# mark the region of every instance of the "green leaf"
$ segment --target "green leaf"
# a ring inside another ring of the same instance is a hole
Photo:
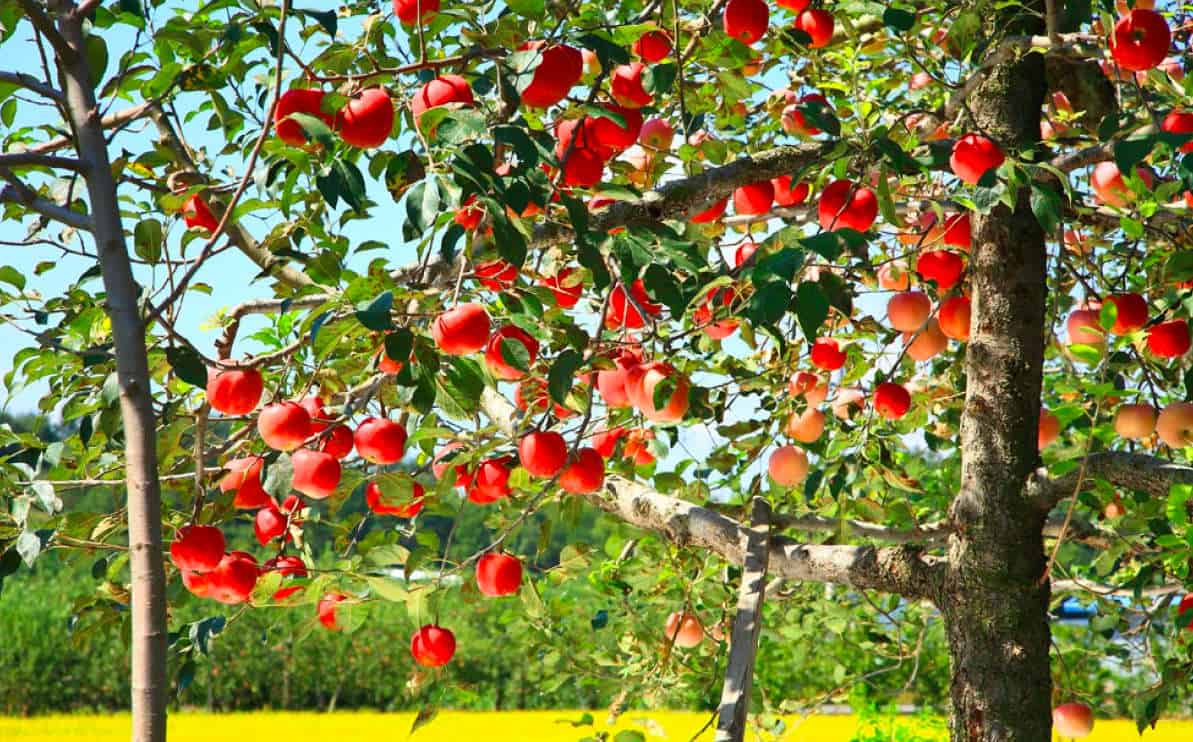
[[[653,95],[658,96],[667,94],[673,86],[677,75],[677,69],[675,65],[670,63],[661,63],[648,66],[642,76],[642,83],[645,90]]]
[[[1171,487],[1166,503],[1166,514],[1168,519],[1174,526],[1183,527],[1189,525],[1188,504],[1193,497],[1193,485],[1182,484]]]
[[[572,388],[576,372],[581,366],[583,362],[583,356],[575,350],[569,348],[560,353],[551,366],[548,376],[548,390],[551,397],[556,403],[563,405]]]
[[[393,293],[387,290],[372,300],[358,303],[355,313],[356,319],[368,329],[376,331],[385,331],[393,327],[391,313],[393,302]]]
[[[482,112],[472,109],[450,110],[434,130],[434,140],[451,145],[457,145],[478,139],[486,132],[486,118]]]
[[[791,290],[788,284],[782,281],[774,281],[760,285],[751,297],[745,312],[746,317],[752,322],[759,325],[775,325],[785,314],[792,300]]]
[[[320,11],[308,10],[299,10],[298,12],[315,20],[330,36],[335,37],[337,30],[337,13],[333,10]]]
[[[630,63],[631,59],[626,48],[597,33],[590,33],[577,38],[578,43],[585,48],[589,49],[596,53],[603,68],[608,70],[617,65]]]
[[[272,462],[266,465],[265,477],[262,481],[262,486],[265,492],[282,501],[291,493],[293,476],[293,466],[289,454],[283,452]]]
[[[324,147],[330,149],[335,146],[335,140],[331,128],[321,119],[311,114],[294,112],[287,115],[288,119],[298,123],[308,141],[314,141],[319,143]]]
[[[387,334],[384,340],[384,348],[385,354],[390,360],[405,364],[409,361],[413,346],[413,334],[408,328],[399,328]]]
[[[1117,306],[1115,302],[1111,301],[1105,301],[1101,307],[1099,315],[1099,324],[1104,331],[1109,332],[1117,320]]]
[[[830,262],[835,261],[840,255],[843,249],[840,236],[837,232],[822,232],[822,233],[801,239],[800,243],[807,249],[820,255]]]
[[[411,727],[409,734],[412,735],[420,728],[430,723],[438,715],[438,707],[431,705],[426,705],[419,709],[418,713]]]
[[[196,387],[205,388],[207,383],[208,377],[207,369],[201,358],[195,350],[189,346],[174,346],[166,349],[165,353],[167,361],[179,379]]]
[[[438,387],[447,396],[437,395],[437,399],[447,415],[459,419],[466,419],[475,415],[479,410],[479,401],[484,388],[484,376],[479,365],[470,358],[453,358],[434,379]]]
[[[648,294],[653,300],[661,302],[669,308],[674,315],[678,316],[682,314],[686,306],[686,302],[674,275],[663,265],[653,262],[646,270],[643,276],[643,282]]]
[[[829,314],[829,301],[819,285],[815,283],[804,281],[799,284],[796,293],[796,315],[806,338],[811,342],[817,337],[819,328],[827,318]]]
[[[642,732],[635,730],[622,730],[615,735],[612,742],[646,742],[646,737]]]
[[[528,373],[530,369],[530,357],[529,350],[523,342],[513,337],[503,337],[499,348],[501,356],[504,362],[514,368],[524,373]]]
[[[894,7],[887,7],[883,13],[882,18],[884,25],[899,32],[905,32],[909,31],[914,27],[916,19],[916,14]]]
[[[23,290],[26,284],[26,280],[24,274],[12,266],[0,266],[0,282],[7,283],[15,287],[19,290]]]
[[[1060,225],[1060,216],[1063,208],[1060,197],[1053,189],[1046,185],[1034,182],[1031,185],[1030,205],[1033,212],[1046,234],[1055,235]]]
[[[1129,173],[1136,164],[1144,160],[1151,152],[1158,140],[1155,135],[1140,137],[1134,137],[1123,139],[1114,144],[1114,159],[1121,173]]]
[[[148,263],[156,263],[160,260],[164,238],[164,231],[162,223],[156,219],[149,218],[138,222],[134,229],[134,251],[137,256]]]
[[[521,16],[534,19],[543,17],[545,10],[545,0],[506,0],[506,4],[509,9]]]

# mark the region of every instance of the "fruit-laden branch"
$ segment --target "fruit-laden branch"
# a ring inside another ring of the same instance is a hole
[[[1100,479],[1116,486],[1145,492],[1155,497],[1167,497],[1172,485],[1193,485],[1193,467],[1175,463],[1145,454],[1110,451],[1091,454],[1085,458],[1083,471],[1080,466],[1060,477],[1045,480],[1041,483],[1038,499],[1042,507],[1050,509],[1060,501],[1075,494],[1078,490],[1079,480],[1083,490],[1093,485],[1094,481]]]
[[[935,600],[942,561],[910,546],[886,547],[802,544],[786,538],[773,538],[770,544],[769,561],[771,574],[782,579],[840,584],[860,589],[874,589],[919,599]],[[640,484],[615,476],[606,477],[603,489],[585,496],[591,503],[631,525],[661,534],[679,546],[707,548],[733,564],[743,565],[745,556],[743,547],[747,530],[741,523],[717,512],[680,499],[662,495]],[[512,404],[493,389],[487,387],[481,397],[481,407],[486,416],[504,433],[512,438],[517,436],[518,412]]]
[[[0,190],[0,202],[16,202],[39,214],[77,229],[90,232],[94,230],[94,224],[90,217],[40,197],[34,190],[24,183],[5,167],[0,167],[0,178],[9,183]]]

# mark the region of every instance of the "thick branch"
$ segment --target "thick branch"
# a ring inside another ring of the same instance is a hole
[[[31,210],[44,216],[80,230],[92,232],[95,228],[90,217],[40,197],[10,171],[6,168],[0,166],[0,178],[10,183],[0,190],[0,202],[16,202],[22,204]]]
[[[43,6],[35,0],[18,0],[18,4],[22,7],[25,14],[40,34],[45,37],[54,48],[58,56],[66,62],[73,62],[77,56],[76,51],[59,32]]]
[[[1075,494],[1078,490],[1078,480],[1081,476],[1081,490],[1091,487],[1095,480],[1101,479],[1115,486],[1145,492],[1156,497],[1167,497],[1171,487],[1178,484],[1193,485],[1193,467],[1175,463],[1145,454],[1109,451],[1089,455],[1085,460],[1084,475],[1079,466],[1062,476],[1040,482],[1038,499],[1042,507],[1049,509],[1062,500]]]
[[[25,73],[4,71],[0,71],[0,82],[13,84],[37,93],[58,103],[63,102],[63,96],[61,92],[52,86],[43,82],[32,76]]]
[[[87,165],[78,159],[37,153],[26,151],[0,154],[0,167],[43,167],[67,169],[75,172],[84,173]]]

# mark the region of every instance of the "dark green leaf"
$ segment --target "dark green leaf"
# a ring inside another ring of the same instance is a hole
[[[391,291],[386,291],[371,300],[362,302],[357,305],[355,313],[356,319],[368,329],[376,331],[386,331],[393,327],[391,313],[393,302],[393,295]]]
[[[551,366],[548,376],[548,390],[551,397],[556,403],[563,404],[572,388],[576,372],[583,363],[583,356],[578,352],[569,348],[560,353]]]
[[[182,381],[201,388],[205,388],[207,383],[207,369],[198,353],[192,348],[188,346],[174,346],[166,349],[166,358],[174,372]]]
[[[792,297],[789,285],[783,281],[774,281],[760,285],[751,297],[745,312],[746,317],[756,325],[775,325],[785,314],[791,302]]]
[[[1045,233],[1051,235],[1056,233],[1060,223],[1060,217],[1063,206],[1059,195],[1049,186],[1034,182],[1031,185],[1030,205],[1033,212]]]
[[[134,250],[137,256],[148,263],[156,263],[160,260],[164,238],[164,232],[162,223],[156,219],[149,218],[138,222],[134,229]]]
[[[819,328],[827,318],[829,313],[829,303],[827,298],[819,285],[815,283],[805,281],[799,284],[796,293],[796,315],[806,338],[811,342],[817,337]]]
[[[894,7],[887,7],[883,13],[882,17],[884,25],[897,31],[902,32],[910,31],[915,26],[916,16],[914,13]]]
[[[399,328],[386,335],[384,342],[385,354],[390,360],[405,364],[409,362],[413,344],[413,334],[408,328]]]

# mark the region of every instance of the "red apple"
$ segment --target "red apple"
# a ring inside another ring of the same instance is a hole
[[[476,103],[473,92],[466,79],[458,75],[452,74],[444,74],[424,84],[411,100],[410,107],[416,123],[427,109],[453,104],[471,107]]]
[[[275,132],[276,136],[285,143],[295,146],[304,146],[307,142],[307,138],[301,125],[295,120],[288,118],[292,113],[303,113],[320,119],[331,128],[335,124],[332,116],[322,111],[324,94],[321,90],[295,88],[285,91],[279,98],[274,112]]]
[[[641,128],[639,143],[646,148],[658,151],[669,151],[674,137],[674,128],[664,119],[655,117],[645,121]]]
[[[407,433],[404,427],[398,423],[385,418],[370,417],[363,420],[356,430],[354,436],[355,447],[360,457],[374,464],[387,465],[397,463],[403,456],[407,437]]]
[[[1166,115],[1161,124],[1161,129],[1166,132],[1177,134],[1193,134],[1193,113],[1185,112],[1181,112],[1174,110]],[[1180,146],[1180,152],[1185,153],[1193,153],[1193,139],[1191,139]]]
[[[461,208],[457,209],[453,221],[467,231],[473,231],[477,229],[486,214],[485,209],[474,205],[477,199],[476,195],[469,195],[462,203]]]
[[[812,0],[776,0],[777,5],[790,11],[797,14],[808,8]]]
[[[286,532],[287,516],[271,500],[267,505],[259,509],[254,518],[254,533],[260,545],[265,546],[272,540],[281,536]]]
[[[735,212],[740,215],[758,215],[767,213],[770,209],[774,199],[774,185],[769,179],[742,186],[734,191],[733,198]]]
[[[546,42],[540,40],[528,42],[522,46],[520,50],[538,50],[541,54],[541,62],[534,70],[531,84],[521,93],[521,100],[525,105],[536,108],[547,108],[563,100],[574,85],[578,83],[583,76],[583,57],[579,51],[567,45],[558,45],[546,46]]]
[[[582,494],[594,492],[604,484],[604,461],[598,452],[592,448],[585,447],[578,450],[575,457],[564,470],[559,479],[559,485],[564,491],[574,494]]]
[[[525,376],[526,372],[510,364],[506,359],[506,353],[511,352],[502,348],[509,343],[516,343],[524,347],[528,355],[527,366],[533,365],[537,358],[540,343],[519,327],[512,325],[507,325],[494,332],[489,339],[485,355],[486,364],[495,378],[508,381],[519,380]]]
[[[632,46],[632,52],[648,64],[658,62],[668,57],[672,50],[672,43],[670,35],[664,30],[653,30],[645,33],[636,40]]]
[[[1152,434],[1156,427],[1156,412],[1150,404],[1122,404],[1115,413],[1114,426],[1116,433],[1124,438],[1136,440],[1141,440]]]
[[[636,280],[631,284],[628,298],[623,284],[617,284],[612,290],[605,319],[606,329],[640,329],[646,325],[642,312],[651,317],[658,315],[662,309],[661,305],[651,302],[641,278]]]
[[[207,596],[219,602],[227,604],[238,604],[247,602],[252,593],[259,575],[259,570],[256,560],[250,554],[240,551],[234,551],[224,555],[216,569],[207,574]]]
[[[460,455],[459,453],[453,455],[453,452],[462,451],[467,447],[461,441],[452,441],[440,449],[433,458],[432,471],[436,479],[442,480],[451,468],[454,472],[454,487],[466,487],[472,482],[472,475],[466,463],[459,463],[453,464],[452,460]]]
[[[665,636],[667,641],[681,648],[692,648],[698,646],[704,638],[704,630],[697,616],[689,612],[673,612],[668,617],[665,627]]]
[[[655,422],[669,423],[681,421],[689,406],[690,385],[687,377],[678,373],[671,365],[660,362],[651,362],[635,366],[628,371],[625,384],[625,388],[630,401],[646,418]],[[665,379],[675,379],[671,393],[661,408],[655,404],[655,391]]]
[[[830,13],[822,9],[806,9],[797,16],[794,27],[803,31],[811,37],[810,48],[821,48],[826,46],[831,42],[834,29],[834,19]]]
[[[299,492],[315,499],[325,499],[335,492],[341,478],[341,465],[337,458],[328,453],[304,448],[292,452],[291,459],[293,467],[292,487]]]
[[[388,94],[383,88],[377,87],[365,90],[357,97],[349,101],[337,114],[336,125],[342,139],[348,144],[358,148],[367,149],[379,147],[389,138],[394,122],[394,106]]]
[[[772,180],[775,204],[782,207],[789,207],[801,204],[807,199],[811,187],[805,182],[793,183],[793,176],[785,175]]]
[[[422,26],[429,25],[440,9],[440,0],[393,0],[393,11],[401,23],[411,27],[417,23]]]
[[[620,65],[614,69],[610,84],[610,92],[615,101],[622,106],[633,109],[641,108],[653,103],[653,97],[643,87],[642,75],[645,71],[645,65],[639,61],[628,64]]]
[[[771,455],[768,464],[768,472],[772,480],[781,487],[792,488],[803,482],[807,475],[809,466],[806,454],[800,449],[790,445],[778,447]]]
[[[844,366],[847,356],[846,352],[837,340],[830,338],[822,338],[816,340],[811,347],[810,354],[811,363],[818,368],[828,371],[834,371]]]
[[[894,294],[888,302],[887,313],[891,328],[901,332],[914,332],[924,325],[931,313],[931,301],[926,294],[916,291],[907,291]]]
[[[228,415],[245,415],[255,409],[263,392],[264,385],[260,372],[252,368],[219,371],[209,375],[206,391],[207,400],[213,409]]]
[[[199,194],[194,194],[184,203],[181,212],[185,225],[188,229],[197,228],[213,233],[218,229],[219,221]]]
[[[370,510],[378,515],[390,515],[401,518],[408,519],[415,517],[423,508],[425,503],[425,490],[419,482],[411,482],[411,501],[398,505],[391,505],[385,503],[381,489],[375,482],[369,482],[366,486],[365,493],[366,503]]]
[[[978,134],[966,134],[955,142],[950,159],[950,166],[954,174],[963,181],[969,184],[976,184],[988,171],[998,168],[1006,159],[998,145],[988,138]]]
[[[179,530],[169,549],[171,561],[181,570],[199,573],[209,572],[217,568],[224,555],[225,539],[219,528],[208,525],[187,525]]]
[[[731,37],[747,45],[751,45],[760,39],[766,32],[769,19],[769,8],[765,0],[730,0],[725,6],[722,20],[725,33]]]
[[[1193,444],[1193,403],[1185,402],[1172,402],[1164,407],[1160,412],[1156,420],[1156,432],[1161,441],[1174,448],[1182,448]]]
[[[588,138],[588,146],[594,149],[605,159],[610,159],[634,145],[638,140],[644,126],[643,115],[639,110],[611,104],[604,104],[603,109],[620,117],[624,123],[619,123],[613,118],[602,116],[590,116],[585,119],[585,133]]]
[[[511,595],[517,593],[521,585],[523,573],[522,563],[515,557],[507,554],[493,553],[487,553],[478,560],[476,570],[476,578],[478,587],[481,593],[489,597],[499,597]]]
[[[502,259],[497,259],[476,264],[473,271],[481,285],[496,293],[513,287],[520,272],[518,267]]]
[[[623,452],[624,456],[632,462],[634,466],[647,466],[655,462],[655,458],[650,449],[650,441],[655,439],[654,431],[640,429],[631,431],[627,434]]]
[[[1161,358],[1173,358],[1182,356],[1190,349],[1190,335],[1186,319],[1174,319],[1151,326],[1148,330],[1146,340],[1148,350],[1154,355]]]
[[[1055,415],[1046,409],[1041,409],[1038,425],[1038,449],[1042,450],[1056,441],[1059,435],[1059,420]]]
[[[1119,66],[1129,71],[1144,71],[1158,66],[1167,55],[1171,42],[1171,33],[1165,18],[1154,10],[1135,8],[1119,19],[1115,25],[1110,43],[1112,55]]]
[[[797,102],[787,105],[783,110],[781,116],[781,123],[784,130],[789,134],[806,137],[813,137],[823,132],[808,122],[801,107],[807,108],[809,104],[820,104],[822,109],[827,112],[833,110],[823,95],[813,93],[802,95]]]
[[[940,291],[946,291],[956,285],[964,271],[964,260],[957,253],[946,250],[929,250],[921,253],[917,259],[916,271],[924,281],[935,281]]]
[[[256,456],[249,456],[228,461],[223,467],[228,471],[221,480],[219,485],[222,492],[235,492],[233,506],[238,509],[256,509],[273,501],[263,489],[260,477],[264,458]]]
[[[834,416],[842,420],[848,420],[854,412],[864,408],[866,401],[866,397],[863,391],[857,388],[850,387],[838,389],[831,404],[831,410]]]
[[[1108,301],[1116,307],[1116,319],[1109,332],[1119,335],[1127,334],[1143,328],[1147,322],[1149,310],[1147,302],[1141,295],[1134,293],[1125,293],[1108,297]]]
[[[425,667],[438,667],[447,664],[455,653],[456,643],[454,636],[451,631],[432,624],[428,624],[421,627],[411,638],[410,651],[416,663]]]
[[[597,372],[597,389],[606,405],[611,408],[623,408],[630,407],[631,403],[626,388],[627,374],[641,362],[641,358],[631,351],[623,351],[620,355],[613,359],[616,367],[612,369],[602,369]]]
[[[728,196],[713,203],[707,208],[691,217],[689,221],[700,224],[715,222],[724,214],[728,201]]]
[[[796,441],[807,444],[813,443],[821,437],[825,426],[826,416],[819,410],[810,408],[800,413],[792,413],[789,417],[785,426],[785,433]]]
[[[938,324],[945,337],[964,342],[968,341],[970,336],[971,314],[971,303],[969,298],[965,296],[954,296],[941,303],[937,315]]]
[[[1091,733],[1094,723],[1092,712],[1089,706],[1083,703],[1071,702],[1057,706],[1052,713],[1053,727],[1058,736],[1071,739],[1084,738]]]
[[[737,247],[734,253],[733,262],[735,268],[739,268],[752,258],[758,249],[757,243],[750,241],[746,241]]]
[[[443,312],[434,321],[432,327],[432,335],[439,349],[450,355],[468,355],[484,348],[489,337],[491,322],[488,314],[483,305],[474,303],[465,303]]]
[[[877,198],[872,190],[847,180],[838,180],[831,183],[821,192],[818,209],[819,222],[823,230],[830,230],[844,228],[850,228],[860,232],[866,232],[872,226],[877,216],[878,210]]]
[[[625,428],[620,426],[606,430],[600,430],[594,433],[592,441],[592,446],[602,458],[608,459],[613,456],[617,445],[618,441],[627,436],[628,432]]]
[[[1117,166],[1114,162],[1107,161],[1098,163],[1091,174],[1091,186],[1098,200],[1102,203],[1115,208],[1124,208],[1136,198],[1135,194],[1125,182]],[[1140,166],[1135,170],[1144,183],[1149,189],[1153,186],[1154,177],[1149,169]]]
[[[339,603],[346,599],[345,595],[333,592],[322,596],[317,605],[317,616],[320,623],[329,630],[334,631],[341,631],[344,627],[337,622],[336,608]]]
[[[344,425],[337,425],[321,439],[319,446],[320,450],[342,460],[352,453],[354,445],[354,435],[352,430]]]
[[[788,383],[788,391],[791,396],[798,397],[803,396],[810,406],[820,405],[827,398],[828,384],[817,375],[804,371],[799,371],[792,375]]]
[[[210,577],[210,573],[198,573],[185,570],[181,570],[180,573],[184,587],[190,592],[197,597],[204,598],[210,597],[211,590]]]
[[[731,306],[737,296],[736,292],[731,288],[723,287],[710,290],[703,301],[696,309],[693,314],[694,323],[700,327],[707,336],[715,340],[721,340],[730,336],[736,331],[740,324],[738,320],[730,318],[724,318],[728,312],[722,308]],[[722,318],[714,321],[714,315]]]
[[[575,306],[581,297],[583,286],[582,278],[574,268],[564,268],[555,275],[541,280],[540,284],[549,288],[554,296],[558,306],[563,309],[569,309]]]
[[[468,495],[469,500],[478,504],[487,504],[508,497],[511,491],[509,486],[510,470],[510,460],[506,457],[494,457],[482,461],[476,469]]]
[[[896,260],[882,264],[877,273],[879,284],[882,289],[893,291],[907,291],[910,287],[910,275],[906,263],[900,260]]]
[[[265,444],[274,450],[291,451],[299,447],[312,434],[310,416],[302,406],[292,400],[268,405],[261,410],[257,422],[257,429]]]
[[[1091,306],[1077,309],[1071,312],[1066,323],[1070,345],[1079,344],[1099,347],[1105,344],[1105,334],[1099,325],[1100,311],[1100,305],[1095,303]]]
[[[520,464],[533,476],[545,479],[551,478],[560,472],[567,463],[568,447],[562,435],[553,431],[536,431],[528,434],[521,439],[518,448]]]
[[[961,212],[947,218],[944,225],[943,242],[948,245],[967,251],[971,248],[971,220],[968,212]]]
[[[917,361],[922,362],[929,360],[941,352],[947,347],[948,339],[941,330],[937,318],[931,318],[913,339],[912,333],[903,333],[903,339],[908,342],[907,349],[907,355]]]

